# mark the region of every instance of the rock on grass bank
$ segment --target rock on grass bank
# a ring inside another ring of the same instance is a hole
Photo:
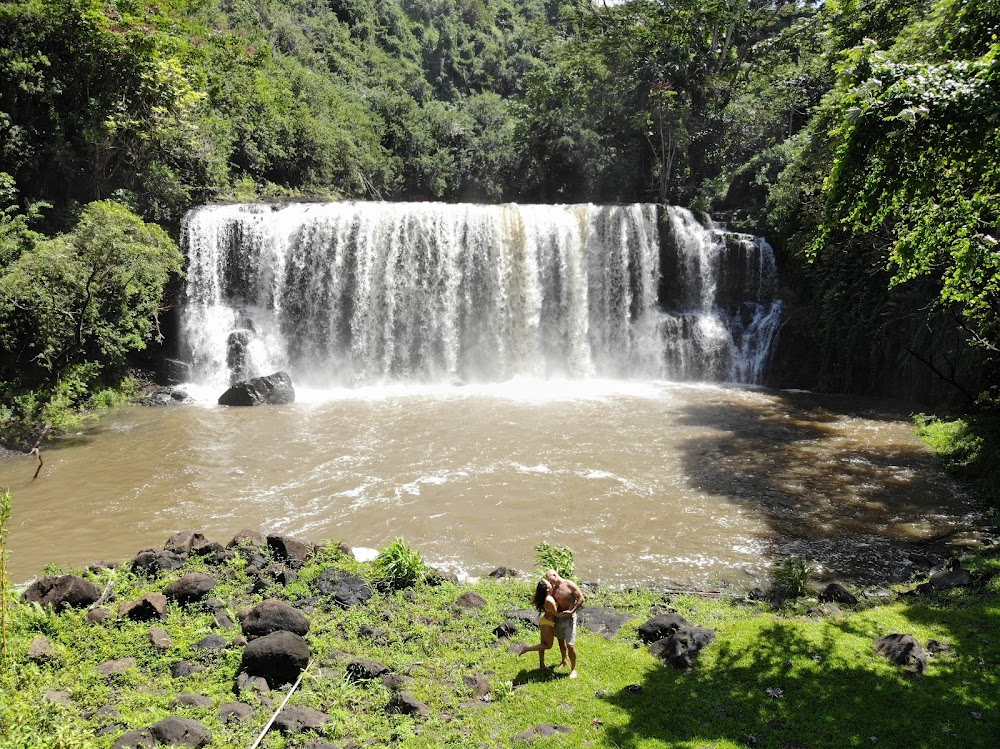
[[[246,531],[224,546],[194,533],[177,534],[161,549],[140,551],[130,563],[43,578],[9,606],[6,639],[9,659],[0,674],[0,749],[52,747],[251,747],[263,732],[262,747],[557,747],[993,747],[1000,730],[1000,591],[993,575],[1000,567],[1000,556],[984,552],[969,564],[969,580],[980,586],[925,587],[841,597],[842,603],[804,600],[780,608],[740,595],[712,598],[637,590],[590,589],[578,641],[580,678],[570,681],[567,668],[539,669],[536,655],[514,656],[516,642],[538,642],[534,615],[527,607],[533,580],[506,576],[463,585],[441,573],[402,589],[378,584],[371,566],[357,562],[344,548]],[[554,648],[546,662],[559,662]]]

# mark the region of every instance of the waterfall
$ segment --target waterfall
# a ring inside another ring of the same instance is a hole
[[[626,377],[759,383],[780,314],[773,254],[763,240],[700,226],[688,210],[645,204],[613,206],[470,205],[341,202],[281,205],[244,204],[200,207],[185,216],[182,232],[189,262],[181,319],[182,346],[198,381],[222,386],[238,378],[285,369],[300,383],[320,387],[402,382],[490,382],[518,377]]]

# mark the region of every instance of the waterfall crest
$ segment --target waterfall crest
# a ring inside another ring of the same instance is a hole
[[[762,239],[702,227],[686,209],[645,204],[614,206],[469,205],[343,202],[276,206],[251,204],[200,207],[186,215],[182,233],[190,263],[181,317],[182,345],[198,382],[221,385],[248,376],[287,368],[298,382],[319,388],[392,382],[492,382],[518,377],[593,377],[760,382],[780,315],[773,253]]]

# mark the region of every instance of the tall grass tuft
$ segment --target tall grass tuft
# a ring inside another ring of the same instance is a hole
[[[534,548],[536,552],[536,567],[543,572],[549,569],[554,569],[562,578],[573,578],[575,570],[575,564],[573,552],[569,547],[561,546],[554,546],[543,540],[538,543]]]
[[[374,576],[376,585],[385,589],[400,589],[414,586],[424,578],[425,566],[418,552],[407,545],[403,539],[398,538],[380,551],[374,562]]]

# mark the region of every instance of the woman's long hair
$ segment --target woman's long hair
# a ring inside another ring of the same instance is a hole
[[[549,587],[546,580],[541,580],[537,585],[532,600],[532,602],[539,612],[544,612],[545,608],[545,601],[549,594]]]

